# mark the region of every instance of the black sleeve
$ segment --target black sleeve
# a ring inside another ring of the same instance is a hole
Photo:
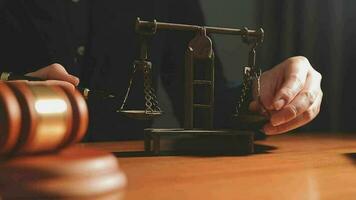
[[[1,1],[0,20],[1,31],[0,32],[0,71],[9,71],[19,73],[25,73],[33,71],[48,65],[51,63],[50,57],[48,53],[48,50],[41,36],[35,27],[32,21],[29,13],[24,4],[24,0],[10,0],[8,1]]]
[[[184,56],[188,43],[195,35],[191,33],[177,32],[170,32],[168,34],[164,53],[165,51],[164,59],[161,70],[161,76],[162,82],[173,104],[174,111],[180,122],[183,122],[184,110],[183,100],[184,94],[183,86],[184,88]],[[215,98],[214,121],[214,126],[217,128],[227,128],[231,126],[231,117],[233,113],[235,104],[239,95],[239,87],[234,86],[229,88],[223,73],[223,69],[218,55],[215,54]],[[170,13],[169,22],[190,24],[205,25],[205,21],[201,7],[198,1],[185,0],[183,1],[170,1],[170,7],[169,5]]]

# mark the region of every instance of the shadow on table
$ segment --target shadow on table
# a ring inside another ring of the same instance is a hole
[[[344,153],[343,155],[345,156],[352,161],[353,161],[354,164],[356,164],[356,153]]]
[[[173,150],[164,150],[159,153],[160,154],[155,154],[152,152],[138,151],[118,152],[114,152],[114,155],[118,157],[144,157],[167,156],[183,156],[206,157],[229,156],[247,156],[259,154],[267,154],[276,149],[277,149],[277,147],[268,145],[256,144],[254,144],[254,153],[246,153],[243,149],[231,151],[231,149],[210,149],[206,148],[202,149],[198,149],[196,148],[188,150],[181,149],[172,151]]]

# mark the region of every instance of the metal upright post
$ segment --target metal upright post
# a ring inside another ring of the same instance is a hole
[[[193,117],[193,95],[194,97],[193,88],[193,70],[194,72],[193,66],[194,68],[193,61],[193,52],[194,50],[190,47],[188,47],[186,51],[185,64],[185,101],[184,99],[185,112],[184,129],[193,129],[194,125],[193,124],[194,115]]]

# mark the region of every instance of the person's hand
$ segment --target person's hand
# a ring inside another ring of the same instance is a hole
[[[40,69],[34,72],[32,72],[25,75],[40,78],[44,80],[48,80],[47,83],[51,85],[61,85],[65,87],[69,87],[73,89],[79,84],[79,78],[68,73],[62,65],[55,63]]]
[[[263,126],[263,131],[268,135],[273,135],[283,133],[305,125],[316,117],[320,110],[321,103],[323,94],[320,86],[322,77],[320,73],[313,69],[308,60],[304,57],[299,56],[290,58],[281,63],[270,70],[265,72],[261,76],[261,89],[260,98],[257,100],[256,89],[254,89],[255,100],[250,105],[250,110],[254,111],[258,111],[262,113],[268,113],[270,117],[270,122]]]

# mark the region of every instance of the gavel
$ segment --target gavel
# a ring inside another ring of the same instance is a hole
[[[31,83],[27,81],[0,82],[0,199],[78,199],[82,200],[97,199],[122,199],[127,178],[120,168],[115,156],[107,152],[73,144],[80,141],[86,132],[88,125],[88,110],[83,96],[76,90],[56,85],[50,85],[44,82]]]
[[[0,156],[30,154],[54,151],[80,141],[83,137],[87,129],[88,123],[88,110],[84,99],[80,93],[65,87],[42,84],[29,84],[24,81],[4,82],[0,82]]]

